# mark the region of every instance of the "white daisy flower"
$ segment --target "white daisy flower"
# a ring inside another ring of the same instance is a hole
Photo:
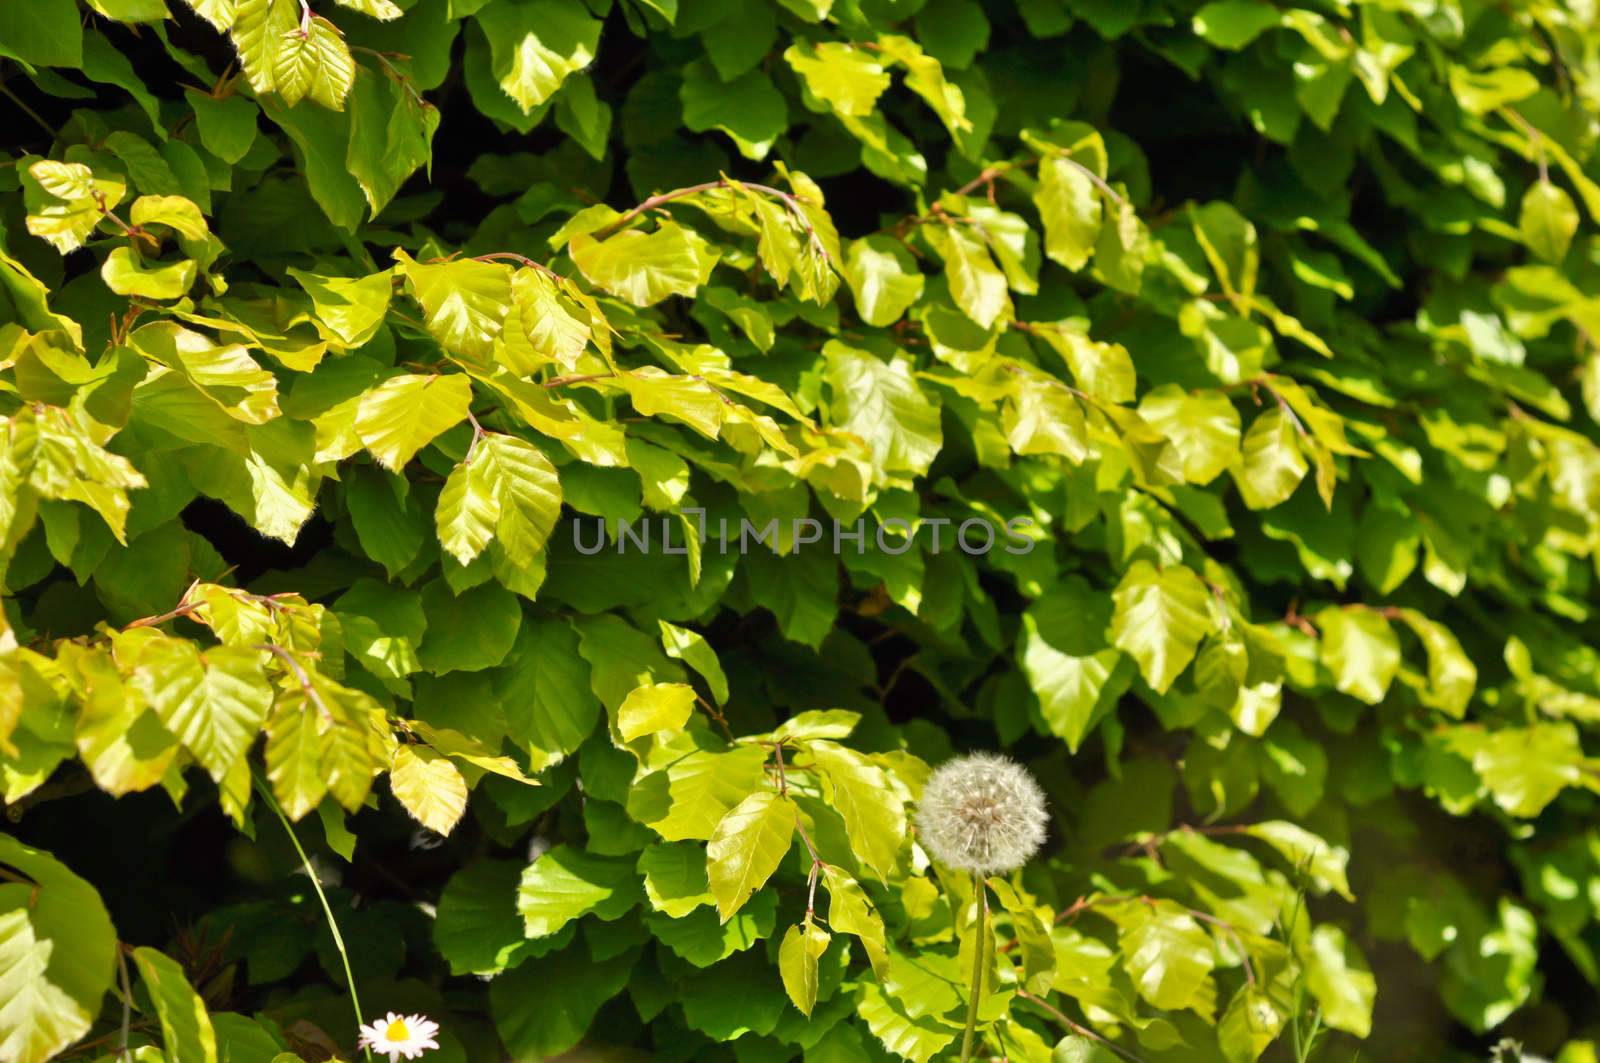
[[[439,1032],[439,1025],[420,1015],[404,1016],[390,1011],[382,1021],[361,1025],[359,1047],[371,1049],[379,1054],[388,1053],[389,1063],[398,1063],[402,1056],[408,1060],[416,1059],[428,1050],[440,1048],[434,1036]]]

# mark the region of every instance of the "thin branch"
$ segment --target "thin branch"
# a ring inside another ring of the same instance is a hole
[[[1018,998],[1034,1005],[1053,1017],[1072,1033],[1093,1041],[1133,1063],[1144,1063],[1141,1057],[1117,1045],[1090,1029],[1076,1022],[1049,1003],[1019,988],[1017,992]]]
[[[1085,176],[1106,196],[1122,206],[1126,206],[1129,202],[1097,173],[1066,154],[1052,156],[1063,160],[1076,168]]]
[[[595,232],[595,236],[603,236],[622,228],[640,215],[674,201],[706,192],[738,187],[773,197],[783,201],[805,226],[814,241],[815,237],[808,222],[798,207],[799,197],[793,194],[767,185],[719,178],[715,181],[706,182],[653,195],[622,214],[615,220]]]
[[[263,643],[253,645],[251,648],[272,653],[284,661],[295,675],[304,695],[317,707],[327,721],[331,722],[335,719],[332,713],[313,684],[309,674],[288,650],[275,644]]]
[[[609,372],[604,373],[566,375],[554,377],[542,382],[541,386],[548,389],[598,380],[614,378],[616,374]]]
[[[697,695],[695,699],[706,712],[708,716],[716,722],[727,740],[732,745],[736,740],[731,731],[724,715],[718,708],[704,698]]]
[[[560,280],[565,279],[551,268],[535,260],[521,254],[513,252],[493,252],[481,255],[473,256],[473,261],[488,262],[504,260],[514,261],[524,266],[543,273],[554,279]]]
[[[1544,145],[1544,134],[1512,107],[1502,107],[1501,111],[1518,126],[1528,139],[1534,152],[1542,183],[1549,183],[1548,165]]]
[[[1241,962],[1248,984],[1252,987],[1256,985],[1256,979],[1248,953],[1241,936],[1233,925],[1212,915],[1191,908],[1186,911],[1191,917],[1217,927],[1230,936],[1239,952]]]
[[[9,99],[18,110],[32,120],[42,128],[54,139],[58,136],[57,130],[47,121],[11,90],[4,82],[0,80],[0,94]]]
[[[123,1000],[118,1053],[118,1058],[125,1061],[131,1058],[129,1054],[129,1040],[131,1025],[131,982],[126,959],[126,946],[120,940],[115,947],[120,974]]]

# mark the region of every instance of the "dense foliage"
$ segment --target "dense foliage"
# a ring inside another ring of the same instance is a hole
[[[359,1057],[356,1022],[415,1012],[439,1023],[437,1060],[645,1057],[748,1062],[956,1058],[977,968],[976,1053],[1016,1061],[1594,1060],[1600,954],[1600,636],[1594,566],[1600,539],[1600,12],[1585,0],[0,0],[0,74],[10,149],[0,174],[0,799],[0,1063],[60,1058],[253,1063]],[[1047,794],[1046,844],[1033,860],[1037,813],[1014,810],[1002,858],[944,867],[962,823],[917,818],[929,772],[959,753],[993,748],[1023,761]]]

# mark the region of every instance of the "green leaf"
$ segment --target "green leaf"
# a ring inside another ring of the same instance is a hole
[[[1306,984],[1321,1007],[1324,1020],[1330,1027],[1365,1038],[1370,1032],[1376,986],[1375,981],[1359,951],[1348,942],[1343,931],[1329,923],[1313,927],[1308,946],[1302,949],[1301,956],[1306,965]]]
[[[795,43],[784,52],[784,58],[801,78],[810,94],[825,103],[836,114],[852,117],[864,117],[872,114],[878,99],[889,87],[891,79],[882,62],[866,49],[842,42],[813,43]]]
[[[830,934],[813,923],[808,915],[802,924],[789,927],[779,949],[779,967],[785,990],[797,1009],[809,1017],[815,1008],[819,989],[819,976],[818,961],[827,948],[831,938]]]
[[[705,680],[717,705],[725,704],[729,696],[728,682],[716,653],[700,633],[660,620],[659,623],[662,647],[669,656],[685,662]]]
[[[288,271],[312,299],[318,319],[347,347],[356,348],[367,344],[378,331],[388,312],[392,290],[392,270],[357,278],[327,276],[310,273],[291,267]]]
[[[1237,992],[1217,1025],[1218,1042],[1228,1063],[1254,1063],[1281,1032],[1288,1017],[1286,1009],[1274,1000],[1271,992],[1254,985],[1246,985]]]
[[[436,513],[437,534],[442,546],[463,565],[470,565],[493,539],[501,514],[500,493],[492,476],[495,467],[491,461],[478,460],[459,463],[448,476],[440,493]]]
[[[744,570],[752,591],[760,605],[775,615],[785,638],[813,647],[819,647],[833,628],[838,612],[834,583],[837,561],[833,556],[815,549],[805,550],[780,557],[762,547],[751,547],[755,551],[745,558]]]
[[[885,235],[871,235],[850,243],[842,273],[850,288],[859,314],[864,322],[876,327],[893,325],[922,294],[925,280],[914,259],[901,243]]]
[[[493,490],[497,500],[498,517],[495,527],[496,537],[511,563],[520,567],[530,567],[544,548],[561,510],[562,498],[560,482],[554,467],[541,449],[513,436],[489,432],[480,439],[480,454],[475,460],[484,465],[483,475]]]
[[[131,956],[155,1006],[161,1027],[163,1043],[168,1059],[193,1060],[197,1063],[215,1063],[219,1059],[215,1033],[204,1003],[186,978],[182,966],[157,950],[141,947],[133,950]]]
[[[1039,915],[1010,883],[998,878],[989,878],[987,887],[993,890],[1011,919],[1013,933],[1019,945],[1023,966],[1023,980],[1028,992],[1039,994],[1048,992],[1054,981],[1057,961],[1055,949],[1049,933]]]
[[[174,262],[146,262],[132,248],[120,247],[112,250],[102,266],[101,275],[109,289],[119,295],[140,297],[156,300],[171,300],[181,298],[192,287],[197,275],[197,264],[192,260],[186,259]]]
[[[1424,616],[1416,610],[1406,609],[1400,611],[1399,618],[1411,627],[1425,648],[1428,658],[1428,684],[1419,694],[1423,701],[1457,719],[1463,718],[1476,688],[1478,676],[1477,667],[1467,655],[1455,635],[1445,626]]]
[[[431,171],[433,138],[441,120],[439,111],[417,94],[409,83],[376,74],[359,66],[349,95],[350,133],[345,159],[346,167],[360,188],[374,217],[382,213],[411,176],[423,168]]]
[[[522,868],[510,861],[478,860],[460,869],[444,884],[432,930],[434,946],[449,964],[452,974],[496,975],[513,966],[531,950],[515,905]]]
[[[633,690],[622,702],[617,715],[618,730],[623,740],[630,742],[643,736],[682,729],[693,714],[696,696],[692,687],[682,683],[643,684]]]
[[[908,361],[902,357],[888,362],[837,341],[828,341],[823,350],[829,381],[834,391],[833,413],[835,424],[865,441],[870,449],[875,467],[887,473],[924,474],[944,444],[938,410],[916,383]]]
[[[791,847],[798,812],[790,798],[771,792],[752,793],[722,817],[707,845],[707,868],[709,885],[723,923],[728,921],[771,876]]]
[[[505,710],[508,734],[528,748],[535,770],[554,763],[577,749],[594,728],[603,708],[590,687],[589,666],[579,654],[577,634],[566,623],[546,617],[526,619],[506,665],[496,675],[496,692]]]
[[[640,954],[636,948],[599,960],[592,959],[589,949],[580,942],[547,956],[520,965],[491,981],[489,995],[497,1033],[514,1060],[545,1060],[565,1053],[581,1042],[602,1005],[617,999],[636,970]]]
[[[352,470],[347,476],[346,504],[362,548],[371,559],[382,564],[389,573],[398,574],[411,565],[421,551],[426,535],[419,498],[404,479],[369,466]]]
[[[407,811],[424,826],[440,835],[449,835],[465,813],[467,800],[467,785],[460,772],[448,758],[425,746],[402,744],[396,750],[390,776],[390,785],[395,797]]]
[[[647,915],[645,923],[657,940],[674,954],[697,968],[711,967],[738,953],[747,951],[771,935],[776,923],[777,897],[774,891],[757,894],[726,924],[721,921],[708,895],[705,908],[695,910],[685,917],[675,918],[660,914]],[[697,852],[702,875],[704,870],[704,852]]]
[[[235,0],[230,36],[238,50],[240,64],[252,89],[259,95],[276,90],[275,74],[279,49],[299,31],[300,9],[295,0]]]
[[[1003,315],[1009,316],[1012,309],[1006,276],[995,264],[985,243],[967,225],[925,225],[922,230],[924,236],[945,264],[945,275],[952,298],[963,313],[982,329],[991,329]]]
[[[873,984],[864,982],[860,991],[859,1014],[873,1034],[890,1053],[915,1063],[928,1063],[956,1039],[960,1031],[929,1017],[913,1019],[894,1001]]]
[[[852,934],[858,938],[867,954],[874,973],[879,980],[886,978],[889,967],[886,930],[882,918],[872,905],[859,883],[847,873],[834,865],[825,865],[822,872],[822,879],[828,891],[830,900],[827,923],[834,932]]]
[[[534,0],[528,3],[496,2],[476,13],[490,42],[493,59],[493,74],[503,90],[527,115],[546,102],[570,75],[586,67],[594,60],[602,24],[576,0]]]
[[[1100,342],[1090,338],[1077,326],[1063,324],[1036,326],[1033,333],[1055,351],[1067,364],[1080,388],[1093,398],[1119,404],[1132,401],[1135,393],[1136,378],[1131,356],[1121,344]]]
[[[318,106],[288,107],[274,96],[258,96],[258,103],[269,118],[289,136],[295,148],[295,155],[312,197],[330,221],[341,229],[353,232],[366,216],[368,202],[360,183],[351,172],[347,155],[353,116]],[[257,0],[241,0],[242,4]]]
[[[1473,767],[1500,807],[1512,815],[1528,818],[1536,816],[1566,787],[1580,785],[1586,772],[1594,770],[1584,758],[1575,727],[1568,722],[1536,724],[1530,727],[1509,727],[1483,736],[1471,759]]]
[[[334,0],[341,6],[351,9],[380,20],[391,20],[399,18],[404,14],[404,9],[389,0]]]
[[[423,309],[428,330],[446,351],[486,364],[494,356],[494,340],[499,337],[512,303],[511,270],[502,263],[458,260],[435,263],[420,263],[397,248],[395,258],[408,281],[411,293]]]
[[[1346,870],[1350,855],[1348,849],[1332,845],[1317,835],[1296,824],[1286,821],[1276,820],[1252,824],[1244,827],[1244,833],[1262,840],[1273,847],[1297,870],[1303,869],[1320,890],[1333,890],[1347,900],[1355,900],[1348,882]]]
[[[1013,389],[1004,410],[1002,421],[1007,443],[1019,455],[1058,454],[1074,464],[1081,464],[1089,455],[1088,426],[1076,396],[1056,378],[1018,367],[1012,378]]]
[[[1248,299],[1255,293],[1259,267],[1259,254],[1256,229],[1234,206],[1225,202],[1214,202],[1199,206],[1191,206],[1189,210],[1193,233],[1223,289],[1228,295]],[[1236,0],[1221,0],[1226,4]]]
[[[1474,71],[1453,62],[1449,67],[1449,86],[1462,108],[1471,114],[1481,116],[1533,95],[1541,89],[1539,79],[1529,71],[1513,67]]]
[[[1038,598],[1023,613],[1023,630],[1017,646],[1018,662],[1040,704],[1040,710],[1051,731],[1066,741],[1071,752],[1076,752],[1094,723],[1112,708],[1131,680],[1131,668],[1123,665],[1124,655],[1107,641],[1106,633],[1111,621],[1110,597],[1093,591],[1080,578],[1070,576]]]
[[[383,384],[362,396],[356,414],[355,429],[363,445],[388,469],[399,471],[429,442],[467,417],[472,399],[471,384],[463,374],[437,375],[403,374],[386,380]]]
[[[1122,963],[1140,996],[1156,1008],[1174,1010],[1191,1006],[1209,985],[1215,961],[1211,940],[1199,923],[1180,907],[1169,901],[1159,901],[1149,905],[1133,904],[1119,910],[1119,942]]]
[[[1222,392],[1189,393],[1177,385],[1167,384],[1150,390],[1140,399],[1139,410],[1141,416],[1171,441],[1182,457],[1185,481],[1196,484],[1208,484],[1239,458],[1241,425],[1238,411]]]
[[[708,280],[719,256],[715,248],[692,230],[664,220],[650,234],[636,228],[618,232],[601,241],[586,233],[574,237],[568,245],[568,254],[591,283],[637,306],[651,306],[672,295],[692,296]]]
[[[825,782],[824,795],[843,819],[852,852],[882,879],[887,880],[895,867],[899,850],[906,833],[906,821],[904,803],[894,792],[884,770],[860,753],[828,741],[818,739],[811,741],[807,747]]]
[[[105,211],[113,209],[123,198],[127,186],[119,179],[98,177],[84,164],[41,160],[32,163],[22,173],[24,200],[27,210],[26,226],[28,232],[47,241],[63,254],[76,250],[94,233],[104,217]]]
[[[148,358],[182,374],[194,388],[234,419],[252,425],[263,425],[281,414],[276,377],[253,359],[242,344],[217,345],[203,335],[167,321],[143,326],[133,335],[132,346]]]
[[[531,938],[547,937],[556,933],[570,921],[586,915],[605,921],[617,919],[633,908],[640,898],[639,881],[635,874],[632,858],[599,856],[561,844],[537,858],[523,873],[517,894],[517,910],[523,918],[526,935]]]
[[[1102,223],[1102,206],[1099,192],[1092,179],[1079,164],[1065,158],[1047,157],[1040,160],[1039,183],[1033,197],[1045,230],[1044,250],[1050,259],[1070,270],[1080,270],[1087,263],[1098,240]]]
[[[354,80],[356,68],[354,60],[338,29],[326,19],[313,15],[302,27],[276,44],[272,56],[272,79],[278,93],[291,106],[307,98],[333,110],[341,110]]]
[[[1387,618],[1375,611],[1357,608],[1346,609],[1333,607],[1316,614],[1315,622],[1322,634],[1322,659],[1332,672],[1338,689],[1369,704],[1381,703],[1399,667],[1401,660],[1399,642]]]
[[[1213,45],[1230,50],[1239,50],[1252,42],[1263,32],[1279,23],[1281,16],[1277,8],[1260,0],[1215,0],[1203,7],[1195,14],[1192,24],[1195,32]]]
[[[1051,1055],[1051,1063],[1116,1063],[1119,1057],[1099,1042],[1088,1037],[1074,1034],[1063,1038],[1055,1045]]]
[[[26,5],[6,5],[0,12],[0,57],[10,57],[28,64],[77,68],[82,64],[83,30],[79,10],[73,0],[38,0]]]
[[[764,159],[788,126],[787,108],[783,96],[765,73],[759,69],[748,71],[732,81],[724,82],[709,63],[696,62],[687,67],[680,92],[684,126],[695,133],[716,129],[728,134],[744,158],[755,160]]]
[[[672,842],[651,844],[639,856],[638,869],[643,877],[646,896],[653,909],[675,920],[681,919],[699,907],[714,904],[714,899],[710,892],[705,854],[700,846],[691,842]]]
[[[498,665],[505,660],[516,640],[523,612],[516,595],[493,582],[468,589],[456,596],[442,580],[429,584],[422,592],[423,604],[427,619],[427,634],[419,650],[419,659],[426,670],[439,673],[454,671],[477,671]]]
[[[0,834],[0,866],[24,878],[0,882],[0,999],[0,1058],[17,1063],[44,1063],[84,1036],[100,1011],[104,996],[114,980],[117,935],[96,889],[44,851],[24,845],[9,835]]]
[[[256,141],[260,111],[248,98],[238,95],[217,97],[190,89],[185,92],[185,97],[194,113],[201,144],[211,153],[230,165],[236,164],[247,155]]]
[[[133,684],[166,727],[219,783],[245,754],[262,725],[275,693],[264,672],[261,651],[243,647],[214,647],[201,654],[189,640],[161,638],[147,642],[139,652]]]
[[[629,814],[670,842],[691,839],[707,840],[714,835],[727,812],[762,785],[765,750],[743,745],[729,752],[695,751],[671,761],[667,767],[642,778],[627,795]]]
[[[1202,638],[1212,630],[1208,588],[1192,570],[1180,565],[1159,569],[1143,559],[1130,566],[1113,594],[1115,609],[1109,632],[1113,643],[1136,660],[1146,681],[1159,693],[1164,693],[1193,658]]]
[[[1578,211],[1570,196],[1561,188],[1547,181],[1540,181],[1530,186],[1522,201],[1518,226],[1525,244],[1538,256],[1552,263],[1559,263],[1564,259],[1579,225]]]
[[[587,314],[564,296],[554,281],[539,270],[521,269],[512,278],[512,299],[518,311],[496,357],[515,371],[531,372],[540,361],[553,361],[567,368],[574,366],[590,340],[592,328]],[[523,338],[534,357],[528,360],[521,360]]]
[[[1285,409],[1273,407],[1258,415],[1243,439],[1240,464],[1230,470],[1246,505],[1252,509],[1266,509],[1280,504],[1293,494],[1309,469],[1298,443],[1293,419]]]

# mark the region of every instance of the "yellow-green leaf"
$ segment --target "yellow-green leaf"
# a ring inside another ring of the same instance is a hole
[[[649,683],[638,686],[626,696],[618,710],[618,731],[624,741],[631,741],[645,735],[682,729],[692,715],[696,696],[692,687],[682,683]]]
[[[707,845],[707,866],[709,886],[723,922],[727,922],[772,875],[791,846],[796,820],[796,806],[786,797],[769,791],[751,794],[723,816]]]
[[[814,923],[808,914],[801,924],[789,927],[780,946],[779,955],[780,976],[786,992],[796,1008],[809,1017],[816,1004],[819,987],[819,959],[826,950],[832,936]]]
[[[639,229],[628,229],[599,240],[588,234],[576,235],[568,245],[568,254],[591,283],[638,306],[651,306],[672,295],[692,296],[708,279],[719,257],[716,249],[693,231],[670,221],[662,221],[655,231],[647,233]]]
[[[441,835],[449,835],[464,814],[468,796],[466,783],[460,772],[448,758],[425,746],[402,744],[397,747],[390,775],[391,790],[404,808],[425,827]]]
[[[155,949],[140,947],[132,951],[132,958],[155,1006],[161,1029],[166,1058],[173,1061],[182,1060],[197,1063],[217,1063],[218,1053],[215,1032],[204,1002],[187,979],[181,965]]]
[[[1193,658],[1202,638],[1213,629],[1208,604],[1210,595],[1204,583],[1192,570],[1180,564],[1161,569],[1142,559],[1129,568],[1114,593],[1115,609],[1111,626],[1112,642],[1136,660],[1145,679],[1158,693],[1164,693]]]
[[[391,378],[362,397],[356,414],[355,429],[363,445],[387,468],[399,471],[425,446],[440,434],[466,418],[472,399],[471,384],[463,374],[437,375],[405,374]]]

